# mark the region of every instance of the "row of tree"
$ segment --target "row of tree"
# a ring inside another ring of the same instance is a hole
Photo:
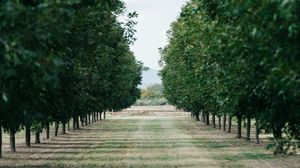
[[[137,106],[154,106],[167,105],[167,101],[163,94],[163,86],[160,84],[154,84],[147,87],[148,88],[141,89],[141,93],[140,100],[139,98],[135,104]]]
[[[137,87],[141,80],[142,63],[136,61],[134,56],[129,47],[134,41],[135,12],[130,14],[125,22],[118,21],[118,16],[125,13],[125,4],[119,0],[111,0],[107,1],[99,0],[69,0],[59,1],[37,0],[2,0],[0,4],[0,122],[0,143],[2,139],[2,128],[10,135],[11,150],[16,152],[15,143],[15,134],[23,128],[26,133],[26,146],[30,146],[30,134],[33,130],[38,138],[43,128],[47,129],[47,139],[49,135],[50,124],[55,123],[57,135],[58,125],[62,125],[63,133],[65,133],[67,123],[72,119],[74,128],[79,128],[79,118],[87,120],[95,112],[116,111],[127,107],[134,103],[140,95],[140,91]],[[0,144],[0,157],[1,155],[1,142]]]
[[[208,125],[212,115],[212,123],[215,127],[215,117],[224,116],[224,128],[228,117],[230,132],[232,118],[237,119],[237,138],[242,137],[241,129],[243,119],[247,124],[246,139],[250,141],[251,121],[255,119],[257,143],[259,143],[258,135],[261,129],[273,134],[272,144],[275,148],[275,154],[289,152],[291,147],[295,148],[300,147],[300,58],[300,1],[272,0],[255,0],[251,1],[229,0],[190,0],[182,9],[180,16],[177,21],[173,23],[169,32],[169,44],[161,50],[162,75],[166,98],[173,104],[180,108],[190,111],[198,119],[201,112]]]

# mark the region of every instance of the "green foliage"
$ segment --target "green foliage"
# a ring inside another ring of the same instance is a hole
[[[155,85],[148,86],[145,90],[144,88],[141,92],[141,98],[144,99],[159,98],[163,98],[163,89],[162,85],[158,84],[153,84]]]
[[[140,91],[137,87],[141,80],[142,63],[136,61],[134,56],[129,47],[134,41],[134,25],[137,23],[133,21],[137,14],[133,13],[129,15],[128,22],[124,23],[118,21],[117,17],[123,13],[125,9],[123,1],[117,0],[110,1],[94,0],[74,0],[56,1],[40,0],[36,1],[14,0],[5,0],[0,2],[0,91],[1,95],[0,104],[0,124],[7,132],[16,133],[23,125],[31,125],[32,129],[39,132],[46,125],[53,121],[65,123],[72,117],[84,116],[93,112],[124,109],[131,105],[138,99]]]
[[[135,105],[140,106],[148,106],[163,105],[167,105],[168,103],[166,99],[163,94],[163,86],[160,84],[155,84],[150,86],[149,85],[146,89],[142,89],[141,91],[141,95],[140,100],[139,98],[135,104]]]
[[[177,21],[173,23],[169,32],[169,44],[161,52],[161,62],[164,67],[161,72],[163,80],[164,92],[168,101],[180,108],[196,113],[202,112],[220,115],[227,115],[245,118],[254,118],[260,122],[260,128],[272,131],[275,139],[281,142],[283,130],[290,140],[300,140],[299,133],[300,115],[299,111],[300,89],[300,66],[299,52],[300,30],[299,1],[270,0],[256,1],[220,0],[216,1],[200,0],[190,0],[183,9]],[[278,142],[277,148],[281,149],[283,144]]]

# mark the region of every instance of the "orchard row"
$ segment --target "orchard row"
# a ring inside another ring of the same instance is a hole
[[[9,133],[12,151],[16,151],[15,144],[15,134],[24,128],[26,133],[26,145],[30,147],[30,133],[35,132],[38,138],[44,127],[49,131],[49,127],[53,122],[57,127],[60,123],[64,130],[71,117],[75,125],[79,126],[78,118],[85,119],[89,116],[108,111],[117,111],[132,105],[141,94],[137,86],[141,80],[142,63],[136,61],[134,56],[129,47],[134,41],[135,13],[129,14],[126,22],[120,22],[117,18],[125,13],[125,4],[119,0],[111,0],[107,1],[99,0],[69,0],[59,1],[37,0],[5,0],[0,2],[0,124],[0,128]]]
[[[225,122],[229,117],[229,124],[232,118],[238,119],[237,138],[241,137],[242,120],[246,121],[247,129],[246,139],[250,140],[251,121],[255,120],[257,142],[259,142],[259,134],[262,129],[273,134],[274,154],[292,152],[300,147],[300,27],[300,1],[272,0],[255,0],[251,1],[229,0],[190,0],[182,9],[180,16],[177,21],[173,23],[169,35],[169,44],[161,50],[161,62],[163,66],[162,75],[166,98],[177,107],[191,112],[199,121],[199,114],[203,115],[209,125],[209,116],[212,116],[213,125],[216,117],[223,116]]]

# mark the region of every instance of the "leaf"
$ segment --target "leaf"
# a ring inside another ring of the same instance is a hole
[[[8,102],[8,98],[5,92],[4,93],[3,91],[2,96],[3,101],[7,103]]]
[[[252,32],[252,34],[251,32],[252,36],[256,36],[257,34],[257,27],[255,27]]]
[[[64,63],[62,59],[58,58],[54,58],[53,61],[56,66],[62,66]]]

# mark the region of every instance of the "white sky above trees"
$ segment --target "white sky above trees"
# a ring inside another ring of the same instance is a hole
[[[167,38],[166,33],[169,29],[172,22],[176,20],[180,13],[181,8],[187,0],[124,0],[125,4],[126,2],[127,10],[130,12],[136,11],[139,15],[137,20],[138,24],[135,28],[136,28],[137,32],[136,34],[137,40],[131,48],[138,60],[143,62],[145,66],[158,70],[160,69],[158,63],[160,56],[158,48],[163,47],[167,44]]]

